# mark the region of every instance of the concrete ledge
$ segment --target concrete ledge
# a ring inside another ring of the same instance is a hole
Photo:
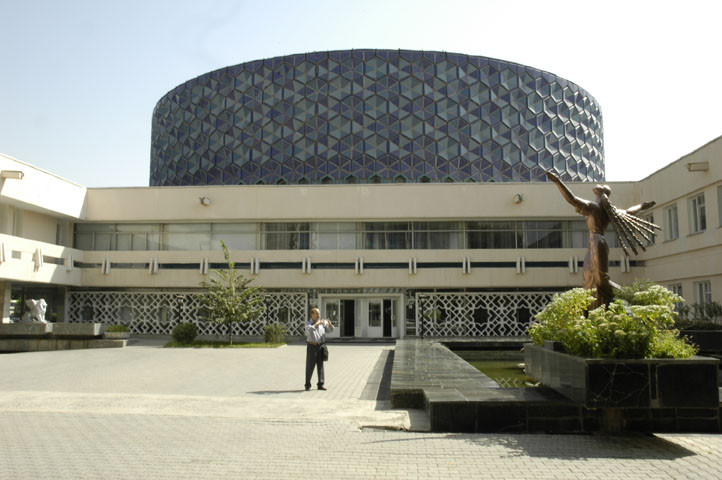
[[[105,327],[102,323],[55,323],[53,326],[53,336],[58,337],[75,337],[73,338],[83,337],[87,338],[98,337],[102,335]]]
[[[41,338],[39,339],[0,339],[0,352],[29,352],[44,351],[67,350],[98,348],[122,348],[126,346],[127,340],[97,339],[72,339]]]
[[[53,332],[55,324],[51,323],[43,324],[45,323],[16,323],[12,324],[0,324],[0,338],[13,337],[43,336]]]
[[[127,345],[127,339],[107,339],[101,338],[105,327],[102,323],[59,323],[41,324],[37,323],[31,324],[7,324],[0,326],[0,352],[29,352],[97,348],[121,348]]]
[[[96,339],[92,340],[87,340],[87,348],[122,348],[126,346],[128,340],[122,339]]]

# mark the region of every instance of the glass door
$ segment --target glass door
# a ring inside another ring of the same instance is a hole
[[[370,338],[395,338],[397,334],[397,316],[398,300],[388,298],[369,298],[358,297],[354,298],[322,298],[321,318],[328,318],[336,328],[326,336],[333,338],[343,337]]]
[[[367,300],[367,336],[371,338],[383,337],[383,317],[384,319],[383,301],[379,299]]]
[[[332,332],[327,333],[327,337],[334,338],[342,336],[342,332],[340,318],[340,299],[324,299],[321,314],[321,318],[329,319],[335,328]]]
[[[356,328],[358,323],[356,313],[356,300],[352,299],[344,299],[333,298],[329,299],[324,299],[322,303],[321,317],[329,319],[334,326],[334,331],[327,334],[329,338],[345,337],[354,337],[361,333]]]

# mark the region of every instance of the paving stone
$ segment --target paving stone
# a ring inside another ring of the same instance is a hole
[[[327,365],[328,392],[303,391],[304,346],[293,345],[276,350],[168,350],[136,343],[123,349],[101,349],[7,354],[0,357],[0,479],[195,479],[240,478],[297,479],[312,477],[349,480],[375,478],[444,479],[512,478],[516,480],[573,479],[718,479],[722,445],[722,435],[554,435],[501,433],[451,434],[399,431],[398,411],[381,410],[377,401],[360,399],[385,347],[379,346],[331,346],[334,360]],[[498,409],[489,421],[510,420],[509,413]]]

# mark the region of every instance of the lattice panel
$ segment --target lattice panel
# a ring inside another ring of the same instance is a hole
[[[527,335],[527,330],[534,318],[552,298],[553,293],[522,293],[431,293],[417,294],[417,307],[416,317],[418,330],[422,328],[425,336],[518,336]]]
[[[226,335],[225,327],[206,320],[200,302],[200,294],[184,292],[92,292],[74,291],[68,293],[67,310],[67,322],[101,322],[107,324],[122,324],[128,326],[133,334],[147,334],[170,335],[174,327],[180,322],[195,323],[198,327],[199,335]],[[264,295],[265,312],[257,321],[247,324],[234,324],[233,335],[263,336],[265,324],[283,322],[287,326],[290,335],[301,335],[307,314],[307,294],[300,292],[269,292]]]

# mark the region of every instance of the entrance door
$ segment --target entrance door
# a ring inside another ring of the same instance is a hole
[[[341,317],[341,336],[348,337],[355,337],[355,300],[345,299],[340,300],[342,316]]]
[[[384,299],[383,302],[383,337],[392,337],[392,319],[396,316],[393,315],[392,304],[393,304],[392,300]]]
[[[328,318],[335,327],[333,332],[331,332],[326,336],[331,337],[337,337],[342,335],[339,328],[342,328],[342,324],[340,320],[342,317],[340,310],[340,304],[338,299],[324,301],[323,308],[321,314],[321,318]]]
[[[338,337],[355,337],[356,307],[356,301],[352,299],[324,299],[321,314],[322,318],[326,318],[330,320],[335,327],[333,332],[330,332],[327,336],[331,338]]]
[[[364,325],[366,328],[366,334],[368,337],[375,338],[385,337],[390,338],[394,336],[394,321],[396,317],[395,312],[397,305],[397,301],[392,299],[380,299],[370,299],[362,301],[365,305],[362,311],[366,314]]]
[[[367,300],[367,307],[366,311],[367,315],[367,336],[374,338],[383,337],[383,301],[379,299]]]
[[[323,298],[322,303],[321,314],[323,318],[327,318],[332,321],[336,328],[327,336],[332,337],[381,338],[394,338],[397,333],[396,323],[398,303],[397,299],[366,297],[357,297],[355,298]]]

